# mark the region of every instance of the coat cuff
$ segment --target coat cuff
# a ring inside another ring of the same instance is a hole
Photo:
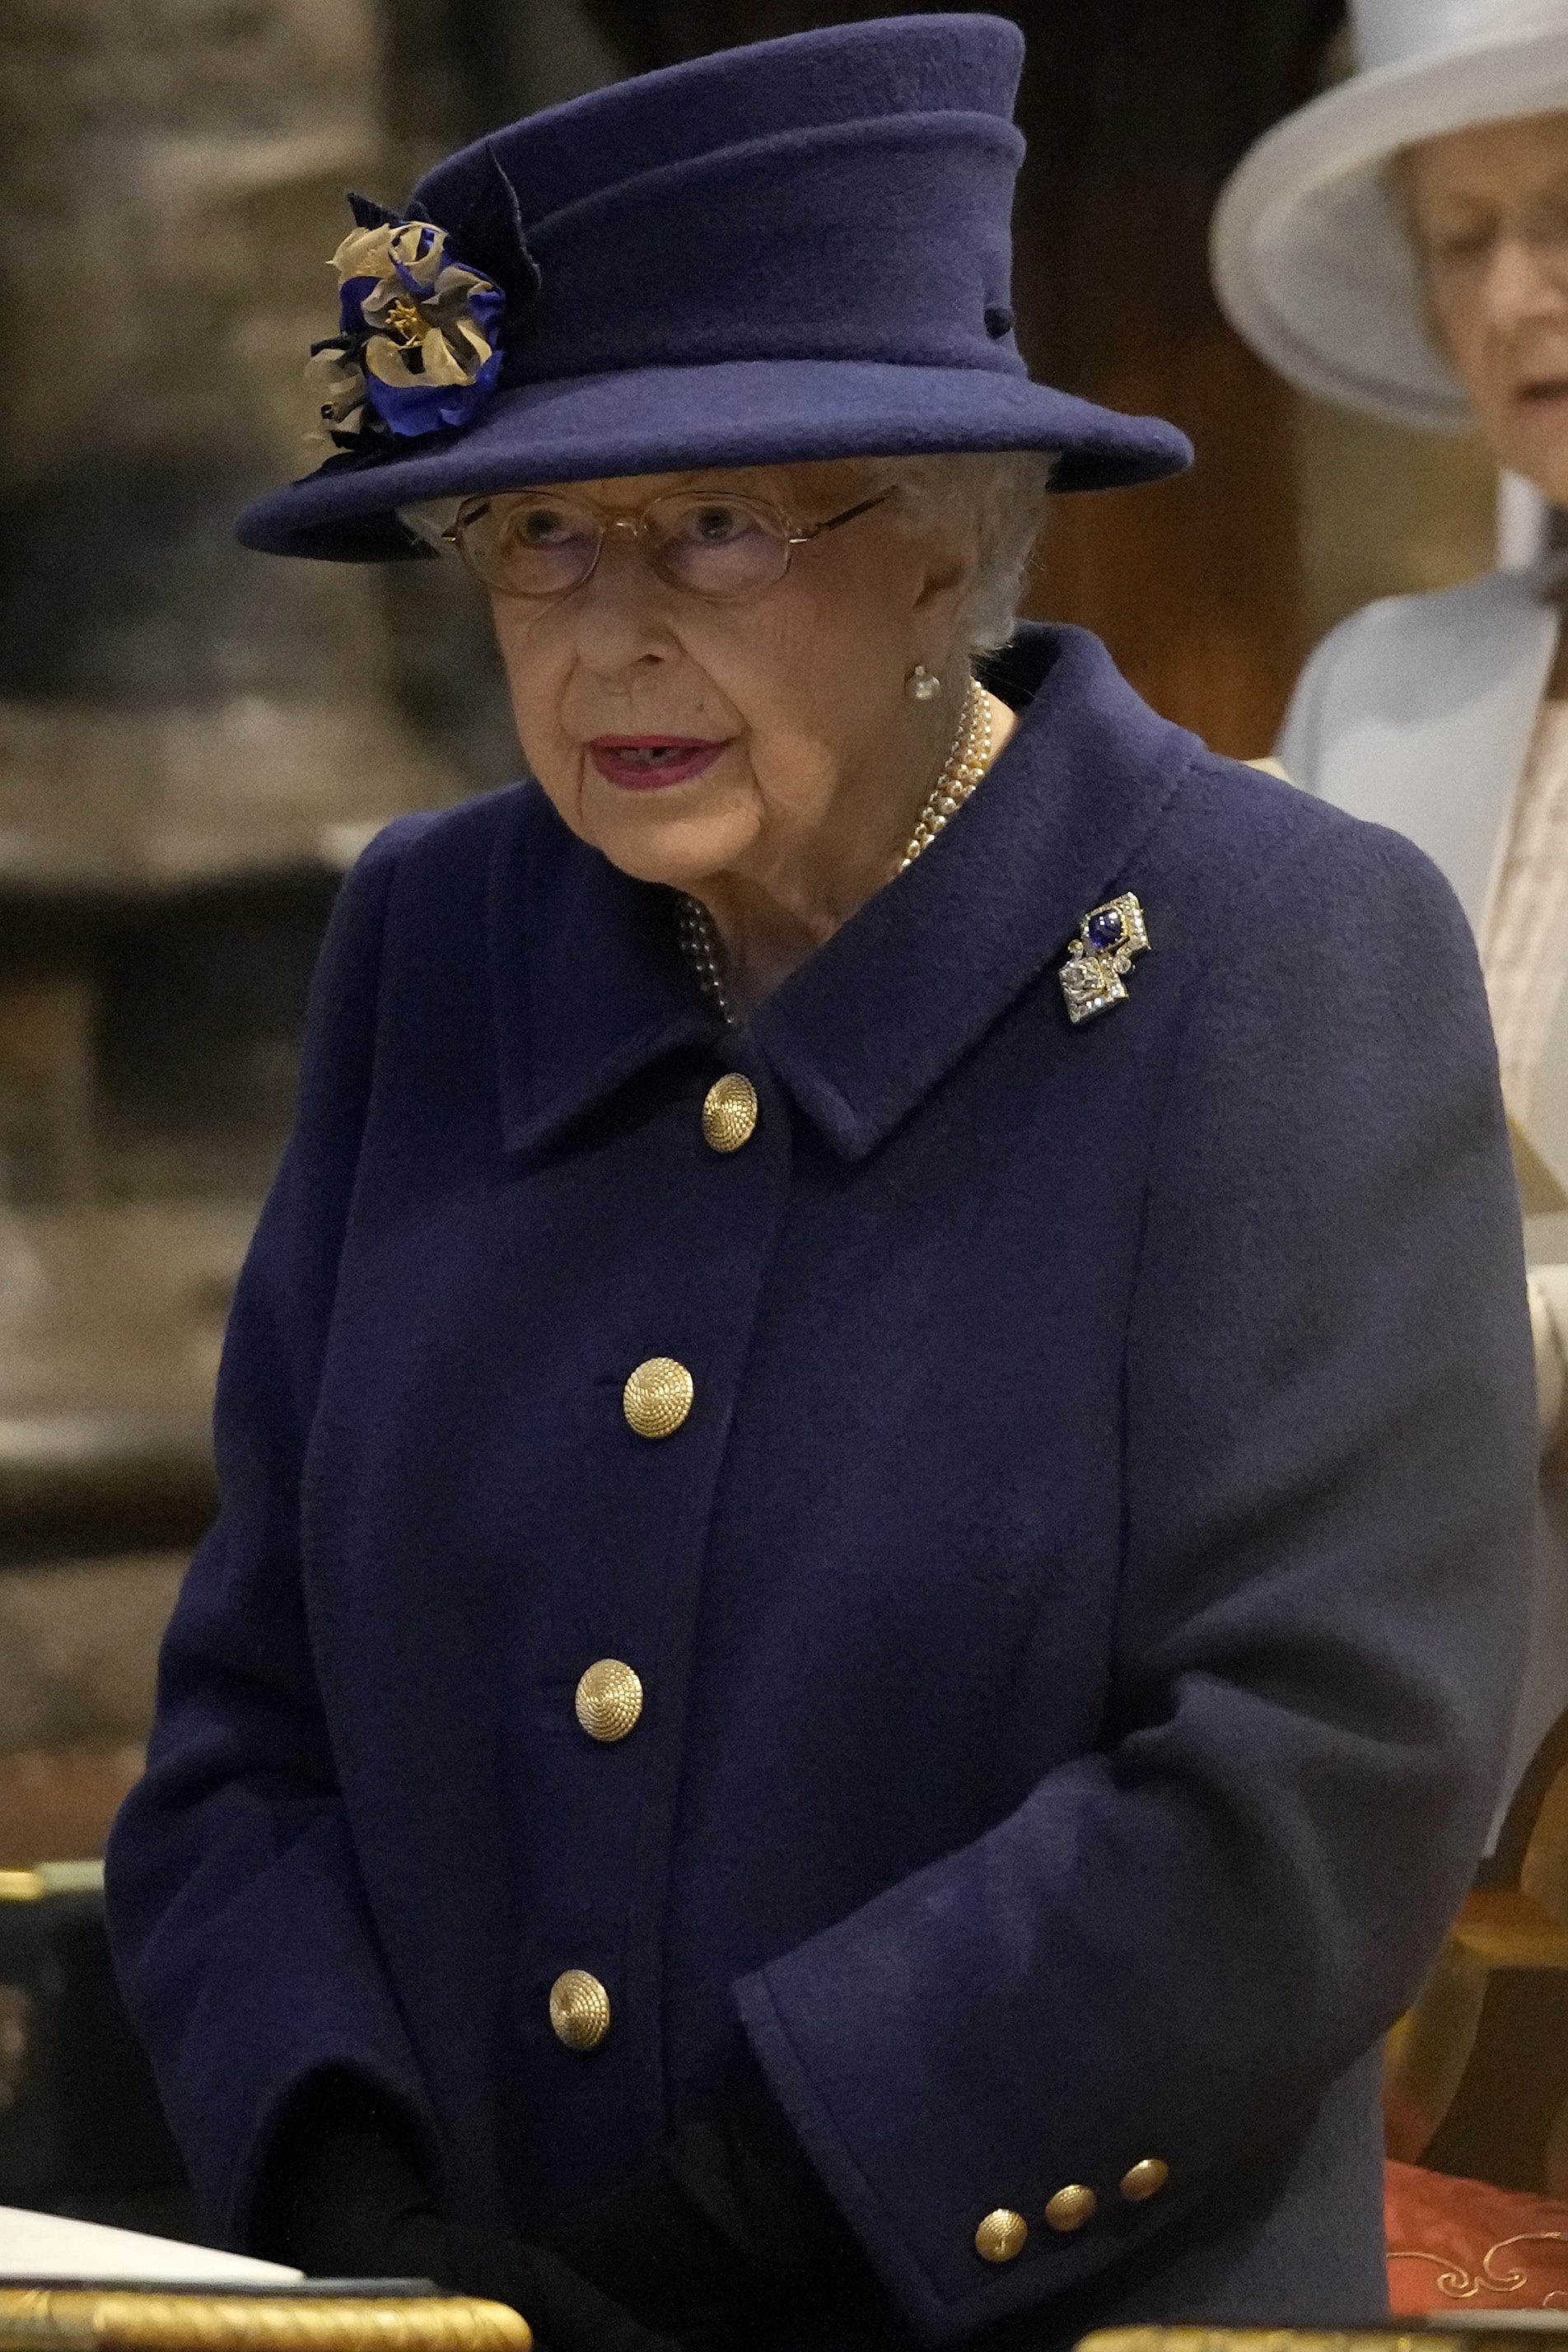
[[[437,2178],[438,2148],[425,2085],[374,1955],[373,1930],[353,1893],[357,1876],[343,1824],[334,1809],[318,1819],[262,1873],[239,1888],[175,1969],[144,1959],[149,1981],[157,1980],[159,2002],[185,2005],[174,2063],[163,2072],[160,2088],[173,2131],[190,2168],[199,2205],[233,2248],[247,2245],[265,2162],[284,2112],[308,2078],[330,2068],[355,2074],[405,2116],[429,2178]],[[183,1933],[176,1916],[164,1930],[170,1940]]]
[[[1018,2184],[1043,2161],[1039,2152],[1000,2182],[965,2160],[942,2113],[940,2085],[903,2069],[909,2101],[876,2102],[872,2128],[864,2127],[868,2110],[849,2089],[839,2103],[823,2086],[834,2080],[832,2005],[806,1982],[793,1982],[787,1959],[739,1982],[734,1995],[748,2037],[778,2104],[881,2282],[924,2344],[943,2347],[1067,2293],[1128,2253],[1154,2230],[1184,2218],[1199,2200],[1193,2182],[1133,2205],[1100,2190],[1100,2223],[1079,2233],[1054,2230],[1044,2218],[1044,2198],[1027,2193]],[[931,2182],[932,2147],[949,2150],[939,2214],[919,2214],[898,2200],[899,2182]],[[1005,2212],[1028,2225],[1021,2253],[998,2261],[980,2253],[981,2225]]]

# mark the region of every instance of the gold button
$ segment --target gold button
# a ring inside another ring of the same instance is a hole
[[[1014,2260],[1021,2251],[1028,2236],[1028,2226],[1023,2216],[1009,2209],[998,2209],[987,2214],[979,2224],[974,2234],[974,2248],[981,2259],[991,2263],[1002,2263]]]
[[[1045,2219],[1051,2229],[1064,2234],[1076,2231],[1092,2219],[1097,2208],[1097,2198],[1092,2189],[1081,2184],[1070,2184],[1057,2191],[1045,2207]]]
[[[1158,2194],[1167,2184],[1169,2178],[1169,2167],[1163,2159],[1150,2157],[1136,2163],[1124,2174],[1120,2183],[1121,2195],[1129,2202],[1140,2203]]]
[[[550,1990],[549,2004],[551,2024],[558,2039],[568,2048],[585,2052],[597,2048],[608,2034],[611,2014],[609,1997],[602,1982],[586,1971],[571,1969],[557,1978]]]
[[[694,1397],[694,1386],[690,1373],[677,1360],[660,1357],[647,1360],[637,1367],[626,1383],[623,1402],[626,1418],[635,1433],[650,1439],[662,1439],[678,1432],[689,1415]]]
[[[741,1149],[752,1137],[758,1122],[759,1102],[753,1084],[743,1074],[732,1073],[719,1078],[710,1089],[702,1106],[701,1121],[704,1139],[714,1152],[726,1154]]]
[[[595,1740],[610,1744],[625,1738],[638,1723],[644,1704],[644,1693],[640,1678],[633,1669],[618,1660],[604,1658],[585,1670],[575,1689],[575,1714],[581,1728]]]

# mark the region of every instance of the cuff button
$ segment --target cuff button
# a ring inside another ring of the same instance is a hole
[[[1049,2227],[1059,2233],[1069,2234],[1080,2229],[1094,2217],[1098,2201],[1093,2189],[1082,2184],[1068,2184],[1056,2192],[1045,2207],[1045,2218]]]
[[[1120,2189],[1122,2199],[1131,2203],[1141,2203],[1153,2197],[1164,2189],[1169,2179],[1169,2167],[1163,2159],[1149,2157],[1134,2164],[1121,2178]]]
[[[987,2214],[979,2224],[974,2234],[974,2252],[985,2262],[995,2264],[1010,2262],[1020,2252],[1028,2237],[1028,2226],[1022,2215],[1009,2209],[997,2209]]]

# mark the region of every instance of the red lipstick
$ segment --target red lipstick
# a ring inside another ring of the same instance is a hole
[[[659,735],[640,736],[602,736],[592,740],[586,748],[595,768],[608,782],[629,791],[652,791],[689,780],[711,766],[728,746],[724,741]]]

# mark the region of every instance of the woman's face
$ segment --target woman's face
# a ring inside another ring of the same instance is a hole
[[[1481,431],[1502,465],[1529,478],[1554,504],[1568,504],[1568,113],[1554,113],[1468,129],[1417,145],[1401,158],[1401,178],[1426,271],[1434,325],[1472,401]]]
[[[973,567],[966,551],[936,551],[877,508],[795,550],[785,576],[742,603],[710,602],[662,578],[630,531],[610,530],[592,577],[559,597],[491,596],[521,748],[531,772],[571,829],[634,877],[688,888],[723,873],[765,880],[805,855],[829,853],[836,830],[847,845],[903,820],[899,788],[944,751],[968,679],[952,662],[954,626]],[[782,509],[805,530],[888,487],[872,461],[595,480],[570,488],[606,515],[635,515],[665,492],[745,493]],[[928,705],[910,700],[907,680],[918,662],[944,679],[944,694]]]

